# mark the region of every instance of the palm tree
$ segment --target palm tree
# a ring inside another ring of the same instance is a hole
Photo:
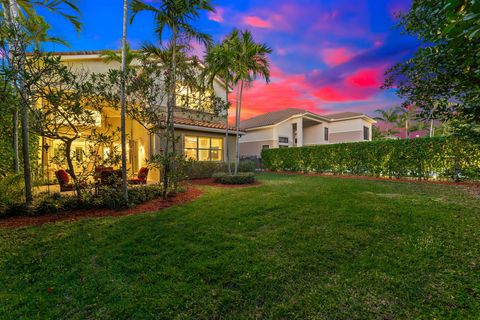
[[[28,34],[28,30],[25,26],[27,21],[32,18],[37,17],[36,9],[42,7],[56,13],[65,18],[72,23],[75,29],[79,30],[81,25],[76,15],[79,11],[73,0],[42,1],[26,0],[0,0],[6,21],[12,35],[9,41],[9,64],[14,70],[14,85],[19,94],[21,102],[22,152],[23,150],[23,163],[25,186],[25,198],[27,205],[33,201],[32,190],[29,139],[29,122],[30,100],[28,96],[24,81],[19,75],[18,71],[23,69],[28,44],[22,35]],[[70,12],[65,12],[65,9],[74,11],[73,16]]]
[[[159,38],[159,41],[162,42],[164,32],[167,28],[172,33],[170,49],[170,62],[168,65],[168,75],[167,83],[168,87],[167,110],[167,118],[166,122],[167,130],[167,136],[164,153],[166,159],[170,159],[170,148],[169,141],[171,138],[173,154],[176,152],[175,143],[174,118],[174,112],[176,105],[176,86],[177,56],[178,50],[185,47],[179,44],[179,39],[186,41],[195,40],[206,45],[211,44],[211,37],[207,34],[203,33],[196,29],[193,23],[200,15],[200,11],[206,11],[215,12],[209,0],[163,0],[157,5],[148,4],[140,0],[132,0],[130,7],[132,12],[131,23],[139,12],[146,11],[153,13],[156,26],[155,30]],[[170,165],[170,161],[166,161],[164,177],[164,198],[167,198],[168,182],[168,175],[171,166],[173,171],[175,165],[174,161]]]
[[[414,106],[399,106],[396,108],[398,113],[399,113],[398,122],[397,122],[399,126],[404,126],[405,128],[405,138],[407,139],[409,138],[410,128],[410,121],[414,119],[415,118],[417,114],[416,110]]]
[[[380,116],[375,117],[374,119],[383,123],[387,125],[386,132],[387,136],[391,136],[396,133],[398,133],[398,131],[392,126],[395,126],[398,121],[399,113],[398,115],[398,110],[394,107],[385,110],[383,109],[378,109],[374,111]]]
[[[122,69],[121,90],[121,145],[122,179],[122,191],[125,202],[128,203],[128,195],[127,176],[126,167],[127,163],[126,154],[126,110],[125,95],[127,64],[127,30],[128,8],[128,0],[123,0],[123,17],[122,40],[122,54],[121,65]]]
[[[267,45],[255,42],[250,31],[239,31],[236,28],[226,40],[235,53],[233,70],[234,76],[233,83],[239,83],[239,89],[237,85],[236,117],[236,147],[235,174],[238,174],[238,168],[240,155],[239,152],[239,146],[240,124],[244,85],[248,85],[257,78],[263,78],[268,84],[270,80],[270,67],[267,55],[272,53],[272,49],[267,46]]]
[[[205,58],[206,67],[205,72],[208,78],[209,83],[213,83],[214,79],[218,76],[222,78],[225,84],[225,101],[228,105],[226,111],[226,127],[225,131],[226,151],[226,157],[229,175],[232,173],[229,152],[229,142],[228,144],[229,136],[229,97],[230,87],[234,87],[233,80],[233,70],[235,53],[227,40],[222,42],[222,43],[208,48],[207,54]]]

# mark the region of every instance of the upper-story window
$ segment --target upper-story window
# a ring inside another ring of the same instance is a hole
[[[364,140],[365,140],[369,141],[370,139],[370,128],[366,126],[364,126],[363,129],[363,134]]]
[[[324,140],[327,141],[329,140],[329,128],[324,128]]]
[[[208,89],[203,92],[184,85],[179,84],[177,87],[176,98],[176,103],[177,107],[195,110],[207,112],[214,113],[216,108],[215,101],[217,99],[213,90]]]

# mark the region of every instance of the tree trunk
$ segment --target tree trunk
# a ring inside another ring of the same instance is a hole
[[[126,81],[126,61],[127,25],[127,21],[128,9],[127,0],[123,0],[123,19],[122,42],[122,62],[121,60],[122,67],[121,96],[121,138],[122,176],[122,194],[127,204],[128,202],[127,170],[126,147],[126,103],[125,99]]]
[[[13,146],[12,144],[14,154],[14,158],[13,165],[14,171],[17,175],[19,172],[19,149],[18,128],[18,110],[15,106],[15,110],[13,112],[13,137],[12,135],[13,141]]]
[[[431,119],[430,124],[430,137],[433,137],[434,135],[434,121],[435,120]]]
[[[73,140],[67,140],[69,141],[65,141],[65,154],[68,168],[68,172],[72,179],[74,187],[78,197],[81,197],[82,190],[80,184],[76,175],[74,165],[73,166],[72,153],[71,151]]]
[[[29,99],[28,99],[23,80],[18,76],[15,82],[16,88],[21,96],[21,116],[22,138],[23,164],[25,188],[25,196],[26,204],[29,205],[33,200],[32,191],[31,172],[29,148]],[[11,21],[13,27],[15,32],[15,36],[13,40],[13,57],[12,67],[14,68],[14,72],[18,74],[21,69],[22,71],[26,55],[25,54],[25,47],[18,36],[20,33],[20,29],[18,21],[19,12],[18,11],[18,5],[16,0],[9,0]]]
[[[225,138],[226,144],[225,142],[226,154],[226,158],[228,169],[228,174],[231,175],[232,173],[230,160],[229,149],[229,118],[228,120],[229,114],[229,108],[227,108],[226,111],[226,123]],[[228,79],[225,80],[226,84],[226,100],[227,106],[229,102],[228,101],[229,94],[228,87]]]
[[[236,149],[235,170],[235,175],[239,174],[238,173],[238,168],[240,159],[239,146],[240,126],[241,113],[242,101],[243,92],[244,82],[245,81],[241,80],[239,98],[237,112],[237,119],[236,124],[237,122],[236,129]]]

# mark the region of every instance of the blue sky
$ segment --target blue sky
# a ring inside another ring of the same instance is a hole
[[[379,90],[385,70],[396,62],[407,59],[418,46],[418,40],[403,35],[395,27],[395,13],[407,10],[411,0],[260,0],[227,0],[216,2],[216,13],[203,13],[197,23],[199,29],[212,35],[218,41],[235,27],[252,30],[256,40],[267,43],[274,51],[271,57],[272,69],[272,82],[267,85],[260,81],[255,82],[245,95],[243,119],[265,112],[291,107],[303,108],[320,113],[329,113],[345,111],[354,111],[370,113],[375,109],[388,107],[399,102],[394,92]],[[79,4],[82,14],[83,29],[79,34],[62,19],[46,14],[48,20],[54,27],[53,34],[62,37],[71,44],[70,49],[60,45],[46,45],[44,49],[57,51],[114,49],[119,47],[122,23],[122,0],[79,0]],[[145,42],[156,42],[156,37],[153,31],[153,20],[149,13],[141,13],[129,27],[129,41],[135,49]],[[199,46],[194,52],[201,54],[203,50]]]

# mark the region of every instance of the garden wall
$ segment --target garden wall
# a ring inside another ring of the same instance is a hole
[[[262,156],[264,168],[276,171],[307,172],[391,177],[412,177],[424,179],[433,179],[476,180],[480,178],[480,147],[476,144],[452,138],[440,137],[426,138],[349,143],[292,148],[272,149],[262,150]]]

